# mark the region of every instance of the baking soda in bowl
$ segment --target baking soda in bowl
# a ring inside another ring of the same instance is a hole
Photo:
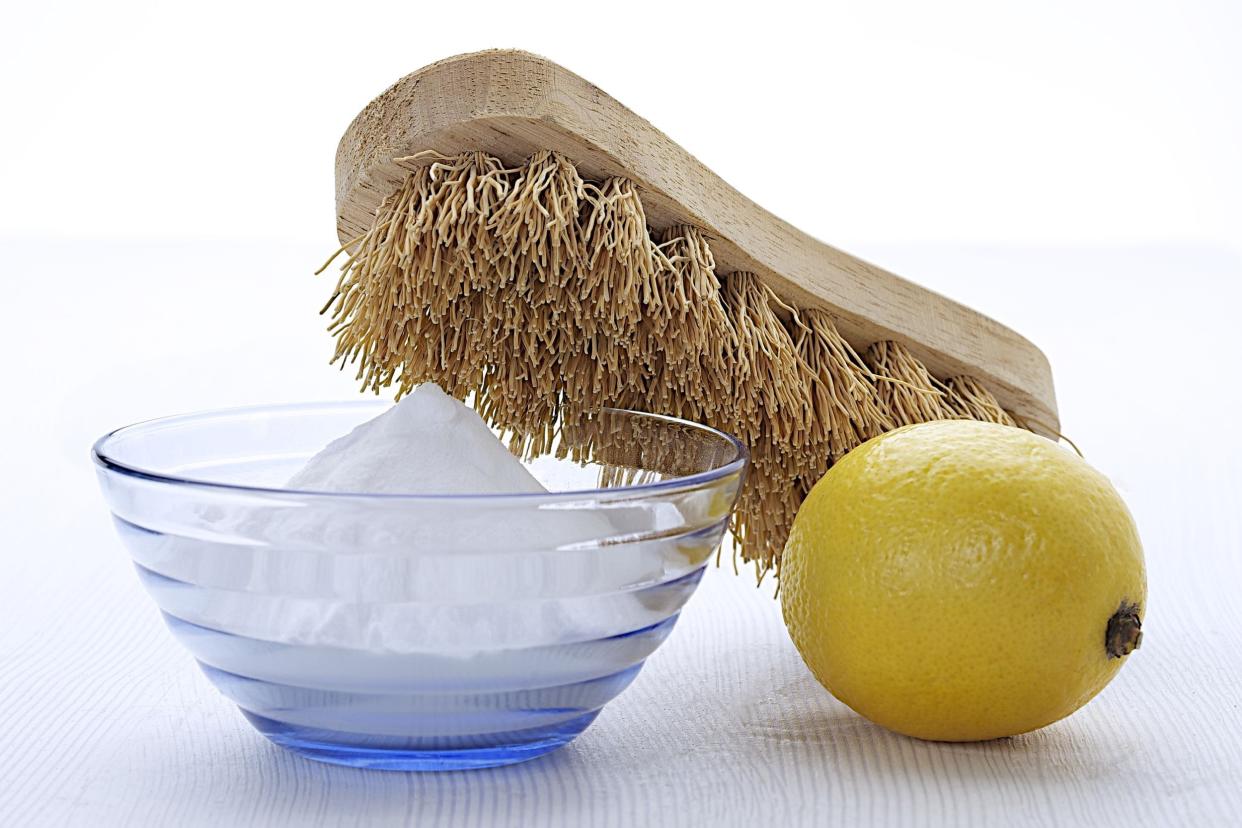
[[[620,467],[597,455],[585,464],[549,455],[524,467],[467,407],[426,386],[391,408],[373,404],[267,407],[169,418],[119,430],[98,443],[97,464],[103,491],[145,586],[177,638],[191,651],[210,680],[268,739],[309,757],[351,765],[416,770],[481,767],[527,760],[564,744],[585,730],[603,705],[623,690],[669,633],[724,532],[746,461],[739,444],[702,426],[634,412],[600,411],[598,422]],[[600,489],[596,479],[616,480],[618,469],[665,483]],[[645,439],[617,439],[638,432],[657,435],[654,459]],[[666,463],[670,445],[684,451],[685,464]]]
[[[626,543],[600,555],[598,541],[627,534],[628,510],[557,508],[560,504],[501,503],[482,497],[461,499],[335,499],[311,509],[259,510],[241,516],[236,534],[268,543],[263,552],[243,551],[244,569],[237,571],[219,544],[179,539],[160,571],[176,567],[187,581],[223,587],[186,595],[194,604],[183,609],[192,621],[248,637],[290,644],[398,653],[474,652],[520,649],[551,641],[581,641],[630,631],[662,620],[662,607],[646,607],[626,589],[659,580],[666,573],[661,543]],[[472,410],[433,385],[425,383],[384,413],[328,444],[288,480],[288,490],[359,495],[505,495],[548,492]],[[682,517],[672,513],[664,518],[674,526]]]

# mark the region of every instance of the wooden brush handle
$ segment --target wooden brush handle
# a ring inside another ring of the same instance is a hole
[[[337,229],[342,244],[356,238],[370,226],[377,207],[407,174],[393,160],[430,149],[449,155],[481,149],[511,164],[521,163],[539,149],[555,150],[574,162],[584,179],[628,178],[638,186],[650,225],[657,231],[676,224],[694,224],[708,234],[719,272],[753,271],[782,298],[799,307],[823,307],[836,318],[839,331],[860,352],[875,341],[899,340],[939,378],[969,374],[984,383],[1002,405],[1045,434],[1059,427],[1052,377],[1046,358],[1032,343],[988,317],[817,240],[757,206],[646,121],[582,78],[539,56],[520,51],[494,50],[451,57],[405,76],[374,100],[355,118],[340,141],[336,158]]]

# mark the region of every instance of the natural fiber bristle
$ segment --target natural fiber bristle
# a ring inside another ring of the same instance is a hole
[[[736,333],[725,312],[713,257],[708,242],[698,228],[681,224],[664,230],[660,249],[668,266],[657,280],[663,295],[664,325],[669,334],[645,344],[644,351],[655,366],[650,391],[653,401],[669,414],[697,421],[721,422],[727,409],[724,402],[730,398],[733,384],[733,354],[737,351]]]
[[[752,465],[731,527],[742,559],[755,562],[758,576],[778,567],[780,552],[803,497],[834,461],[864,441],[901,425],[945,418],[971,418],[1014,425],[1014,420],[976,379],[960,376],[939,381],[901,343],[872,343],[862,357],[839,333],[829,312],[788,305],[753,273],[717,273],[709,241],[700,229],[683,224],[652,234],[638,187],[622,178],[585,182],[568,158],[543,150],[515,169],[480,151],[449,157],[429,152],[396,161],[407,176],[381,204],[368,231],[337,252],[348,254],[326,308],[337,343],[333,361],[357,366],[358,378],[367,391],[395,386],[398,397],[422,382],[435,381],[459,399],[472,398],[482,417],[511,434],[514,451],[529,456],[589,445],[603,456],[621,451],[622,435],[591,433],[589,411],[608,406],[635,408],[696,420],[735,434],[751,447]],[[618,467],[604,483],[629,483],[637,472]]]
[[[955,417],[942,385],[934,380],[925,367],[902,345],[894,341],[880,341],[867,348],[865,357],[875,377],[880,406],[892,420],[894,427]]]
[[[967,376],[950,377],[945,383],[947,395],[947,403],[957,416],[963,419],[971,419],[1013,426],[1017,425],[1013,417],[1005,411],[992,394],[975,379]]]

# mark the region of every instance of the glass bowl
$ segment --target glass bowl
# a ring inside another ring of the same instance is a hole
[[[342,494],[292,490],[281,487],[303,462],[327,443],[386,410],[388,402],[360,402],[247,408],[154,420],[115,431],[97,441],[92,453],[102,490],[140,577],[177,639],[193,654],[212,683],[271,741],[313,759],[352,766],[401,770],[444,770],[504,765],[537,757],[572,741],[629,682],[671,630],[723,536],[746,466],[746,450],[737,440],[704,426],[649,414],[609,409],[580,420],[549,454],[525,463],[550,493],[503,495]]]

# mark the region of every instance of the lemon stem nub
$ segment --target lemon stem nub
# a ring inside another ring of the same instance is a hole
[[[1140,611],[1139,605],[1123,601],[1117,611],[1108,621],[1105,643],[1109,659],[1124,657],[1140,647],[1142,639]]]

